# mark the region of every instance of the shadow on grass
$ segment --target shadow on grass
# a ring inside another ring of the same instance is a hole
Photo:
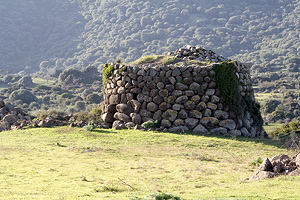
[[[199,136],[203,136],[208,138],[223,139],[229,139],[238,141],[243,142],[248,142],[261,143],[265,145],[273,146],[279,148],[285,148],[282,141],[276,139],[266,138],[263,139],[259,138],[253,138],[238,136],[226,136],[209,133],[205,134],[201,134],[195,133],[191,131],[188,131],[184,133],[176,132],[164,132],[167,133],[181,135],[188,135]]]
[[[106,137],[109,135],[103,135],[105,134],[109,134],[114,133],[114,130],[110,129],[95,129],[91,131],[85,131],[85,135],[91,137]]]

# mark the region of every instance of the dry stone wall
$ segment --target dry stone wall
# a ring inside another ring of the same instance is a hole
[[[104,86],[104,103],[102,119],[114,127],[133,127],[148,121],[159,121],[162,128],[172,132],[191,130],[196,133],[213,133],[227,135],[253,137],[264,137],[266,136],[261,123],[258,123],[250,109],[246,107],[236,110],[236,107],[231,107],[225,103],[225,97],[223,97],[215,79],[217,63],[204,66],[182,66],[176,67],[173,65],[163,66],[129,66],[118,64],[113,64],[112,74],[106,80]],[[237,62],[232,62],[235,67],[234,74],[238,80],[238,98],[246,98],[254,102],[255,100],[250,77],[250,66]]]

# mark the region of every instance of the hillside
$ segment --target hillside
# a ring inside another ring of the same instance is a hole
[[[63,0],[59,1],[33,0],[29,2],[20,0],[13,1],[2,1],[0,7],[0,29],[0,68],[6,70],[33,72],[40,70],[45,71],[50,68],[85,67],[89,64],[101,65],[114,60],[119,57],[126,62],[132,61],[144,55],[163,54],[168,51],[173,51],[187,44],[196,45],[203,45],[206,49],[211,49],[226,57],[263,66],[282,66],[290,57],[299,57],[300,40],[299,35],[299,21],[300,5],[299,1],[264,0],[247,2],[234,0],[223,1],[219,0],[207,1],[192,0],[187,2],[155,0],[151,1],[123,0],[118,1],[82,0]]]
[[[171,193],[186,200],[207,199],[299,199],[299,177],[293,176],[286,177],[282,176],[272,179],[260,181],[250,181],[246,180],[255,172],[256,164],[265,157],[272,157],[279,153],[294,155],[294,152],[284,149],[278,141],[239,138],[228,138],[204,135],[175,134],[149,131],[141,132],[134,130],[125,130],[119,131],[104,129],[100,129],[90,132],[78,128],[59,127],[55,128],[39,128],[1,132],[1,152],[0,181],[0,199],[108,199],[147,200],[143,197],[152,193]]]

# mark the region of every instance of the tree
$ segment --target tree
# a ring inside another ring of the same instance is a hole
[[[19,89],[21,90],[17,90],[11,93],[11,96],[10,94],[9,98],[11,101],[20,100],[24,103],[31,104],[29,103],[37,101],[37,97],[29,91],[24,89]]]
[[[262,113],[266,114],[268,113],[272,113],[274,110],[275,112],[275,110],[280,103],[281,105],[281,102],[277,100],[273,99],[269,100],[267,100],[262,104],[261,109]]]
[[[99,95],[94,93],[91,94],[90,93],[87,97],[86,95],[85,101],[90,104],[94,104],[92,103],[96,104],[99,104],[101,101],[101,99]]]
[[[30,76],[23,76],[21,79],[20,78],[18,82],[20,85],[24,85],[25,87],[29,87],[33,86],[33,85],[32,77]]]

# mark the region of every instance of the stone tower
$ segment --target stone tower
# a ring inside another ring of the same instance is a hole
[[[117,125],[128,126],[139,125],[150,120],[159,123],[162,128],[167,128],[170,132],[183,131],[192,131],[196,133],[210,133],[235,136],[256,137],[262,138],[267,136],[262,127],[263,122],[259,110],[259,106],[255,101],[250,75],[250,65],[245,64],[235,61],[230,61],[216,54],[212,51],[197,47],[188,46],[187,48],[182,48],[173,53],[169,53],[168,56],[157,56],[148,62],[133,63],[125,65],[121,64],[106,64],[103,70],[104,88],[104,104],[102,117],[103,121],[112,125]]]

